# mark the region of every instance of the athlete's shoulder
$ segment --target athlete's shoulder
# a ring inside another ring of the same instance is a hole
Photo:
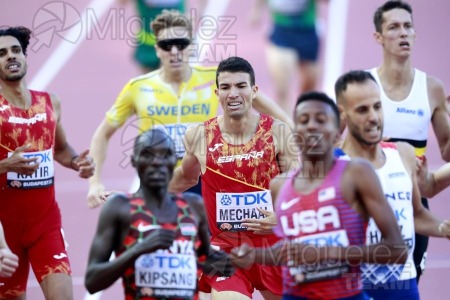
[[[193,71],[198,72],[206,73],[211,72],[215,74],[217,70],[217,66],[204,66],[194,65],[196,66],[192,66]]]
[[[197,124],[190,126],[186,129],[184,137],[185,141],[189,143],[196,142],[201,138],[205,136],[205,125],[204,123],[201,123]]]
[[[443,81],[439,79],[438,78],[428,74],[426,74],[426,78],[427,86],[428,91],[432,96],[437,94],[439,96],[445,95],[444,86]]]
[[[130,196],[125,193],[119,192],[115,192],[109,196],[106,201],[102,208],[102,214],[108,214],[112,216],[116,216],[124,214],[128,214],[130,205]]]
[[[344,160],[347,164],[346,169],[347,172],[351,172],[353,174],[351,175],[356,175],[360,174],[360,175],[364,176],[364,173],[368,170],[374,170],[373,165],[367,160],[363,158],[359,157],[354,157],[350,160],[346,160],[340,159],[337,161],[344,162]]]
[[[176,197],[184,201],[190,205],[203,205],[203,201],[202,197],[198,194],[190,192],[185,192],[181,194],[177,194]]]
[[[49,96],[54,96],[54,94],[50,92],[46,91],[41,91],[29,89],[29,91],[32,95]]]
[[[187,204],[187,206],[193,210],[195,214],[199,216],[202,220],[203,219],[205,218],[204,205],[203,198],[199,195],[191,192],[183,192],[185,193],[174,195],[175,199],[176,198],[178,206],[183,208],[183,205]]]
[[[128,81],[127,85],[131,86],[136,85],[146,84],[153,83],[158,83],[162,80],[161,79],[159,75],[159,70],[154,70],[154,71],[144,74],[132,78]]]

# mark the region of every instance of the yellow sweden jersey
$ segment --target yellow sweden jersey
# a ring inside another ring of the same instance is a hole
[[[117,128],[123,125],[129,117],[135,114],[137,118],[137,124],[141,133],[152,128],[157,127],[164,126],[168,133],[173,139],[176,146],[177,156],[180,160],[184,155],[184,148],[182,140],[187,127],[203,122],[217,115],[218,101],[214,92],[216,86],[215,81],[216,71],[217,67],[192,67],[192,75],[188,82],[181,84],[177,95],[169,83],[163,82],[159,75],[159,70],[137,77],[129,81],[123,89],[112,107],[106,114],[106,119],[110,125]]]

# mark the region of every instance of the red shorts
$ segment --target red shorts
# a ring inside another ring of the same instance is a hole
[[[254,291],[254,289],[261,291],[267,290],[276,295],[282,295],[283,288],[282,287],[282,277],[281,268],[278,267],[255,265],[248,269],[242,269],[238,268],[232,277],[208,276],[203,273],[199,280],[199,291],[209,293],[213,289],[219,292],[226,291],[232,291],[237,292],[251,298]]]
[[[2,217],[2,224],[4,228],[6,240],[12,252],[18,256],[19,260],[19,267],[11,278],[0,278],[0,298],[14,298],[25,293],[27,284],[30,262],[37,280],[40,284],[48,275],[56,273],[62,273],[70,275],[71,271],[60,221],[59,209],[47,215],[46,220],[27,222],[27,220],[9,220]]]

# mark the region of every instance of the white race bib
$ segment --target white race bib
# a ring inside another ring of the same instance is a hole
[[[147,289],[140,289],[152,294],[147,296],[159,298],[192,298],[197,285],[197,264],[195,255],[181,254],[175,254],[162,251],[157,251],[159,252],[141,255],[135,262],[135,283],[138,288],[145,288]]]
[[[216,221],[217,225],[220,230],[245,231],[248,229],[241,227],[244,219],[254,218],[255,219],[260,219],[265,218],[265,215],[259,212],[256,208],[261,208],[268,211],[273,211],[273,204],[270,191],[264,190],[265,191],[260,191],[244,193],[216,193]]]
[[[326,280],[338,277],[349,272],[349,265],[344,261],[338,260],[336,261],[325,261],[317,264],[296,266],[288,269],[290,273],[296,283],[302,283]],[[304,236],[292,241],[296,243],[305,243],[317,247],[332,246],[347,247],[349,244],[347,233],[342,229],[330,232],[326,232]]]
[[[12,172],[7,172],[7,181],[8,187],[15,188],[23,189],[42,188],[51,186],[54,182],[54,168],[53,153],[52,149],[48,149],[48,150],[32,152],[27,152],[23,153],[23,157],[28,158],[37,158],[36,162],[40,165],[32,175],[25,175]],[[8,157],[12,156],[14,152],[9,152]]]

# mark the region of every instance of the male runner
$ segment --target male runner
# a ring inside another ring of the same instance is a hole
[[[312,92],[301,95],[297,102],[294,116],[296,140],[301,152],[301,168],[288,174],[280,174],[272,180],[270,188],[276,203],[276,211],[278,222],[276,229],[277,235],[286,239],[268,249],[260,248],[254,249],[246,245],[233,249],[231,257],[234,263],[247,268],[251,263],[283,265],[283,278],[284,284],[283,299],[367,299],[361,288],[361,276],[359,266],[360,262],[401,263],[406,260],[406,248],[403,242],[393,213],[383,195],[381,186],[371,165],[365,160],[347,161],[336,159],[333,151],[335,143],[339,140],[339,112],[333,100],[323,93]],[[377,244],[364,246],[366,223],[371,216],[378,225],[385,238]]]
[[[271,233],[270,219],[263,217],[272,215],[273,210],[272,199],[268,190],[270,180],[279,173],[297,165],[298,160],[295,145],[288,144],[291,136],[289,127],[284,123],[265,115],[256,114],[251,110],[253,100],[257,97],[258,87],[255,83],[254,69],[247,61],[239,57],[231,57],[221,62],[217,70],[217,88],[216,92],[224,114],[189,129],[185,136],[186,152],[180,167],[176,169],[170,190],[180,192],[196,184],[201,173],[202,189],[211,237],[211,244],[228,252],[234,247],[244,242],[251,243],[259,247],[271,245],[277,241],[276,236]],[[201,283],[211,287],[213,299],[249,299],[256,288],[267,299],[278,298],[281,294],[281,276],[279,268],[255,266],[248,270],[238,270],[233,277],[201,277]],[[256,226],[246,222],[251,218],[257,218],[261,228],[247,230],[246,226]]]
[[[88,291],[92,293],[105,289],[114,283],[118,278],[122,277],[125,295],[125,299],[154,299],[161,298],[172,299],[182,298],[193,299],[197,286],[197,257],[209,254],[209,238],[206,221],[201,199],[198,195],[191,193],[181,195],[169,194],[167,190],[177,160],[174,144],[169,135],[159,129],[153,129],[136,137],[132,162],[140,179],[140,189],[132,195],[114,194],[103,208],[98,223],[97,231],[92,242],[85,282]],[[223,253],[216,253],[207,260],[203,271],[229,276],[233,271]],[[113,251],[117,256],[114,260],[108,261]]]
[[[446,161],[450,161],[450,125],[446,108],[446,98],[442,82],[435,78],[413,67],[411,59],[412,50],[416,37],[416,32],[414,26],[411,6],[403,1],[387,1],[374,12],[375,39],[383,48],[383,61],[379,67],[371,69],[370,71],[380,86],[381,99],[383,104],[384,118],[384,135],[394,141],[405,141],[412,145],[415,149],[416,156],[420,156],[425,154],[430,122],[431,123],[439,145],[442,158]],[[425,267],[426,251],[428,243],[428,237],[416,234],[416,246],[414,254],[414,262],[417,269],[417,282]],[[425,207],[429,207],[427,201],[424,197],[422,201]]]
[[[63,236],[60,211],[55,198],[54,181],[54,160],[63,166],[77,171],[80,177],[89,178],[94,172],[94,165],[87,150],[78,155],[67,141],[61,122],[61,106],[59,98],[52,94],[27,89],[25,78],[27,67],[26,57],[31,31],[24,27],[8,27],[0,29],[0,208],[0,220],[4,227],[6,240],[12,252],[18,256],[20,261],[18,269],[10,278],[0,280],[0,299],[26,299],[25,295],[30,263],[46,299],[72,299],[72,283],[70,275],[71,271]]]
[[[352,71],[340,76],[335,85],[336,98],[343,118],[347,124],[348,132],[342,143],[342,149],[350,158],[361,157],[370,161],[375,169],[382,185],[384,194],[396,216],[405,243],[408,247],[408,258],[405,264],[398,264],[386,266],[375,264],[367,264],[362,266],[364,278],[364,290],[375,299],[419,299],[419,293],[416,280],[416,272],[412,255],[415,246],[414,231],[424,235],[450,238],[448,222],[441,222],[422,205],[416,178],[416,160],[412,147],[405,143],[380,143],[383,135],[383,113],[380,89],[374,78],[369,72],[361,71]],[[376,225],[370,220],[365,241],[369,244],[377,244],[384,236]]]

